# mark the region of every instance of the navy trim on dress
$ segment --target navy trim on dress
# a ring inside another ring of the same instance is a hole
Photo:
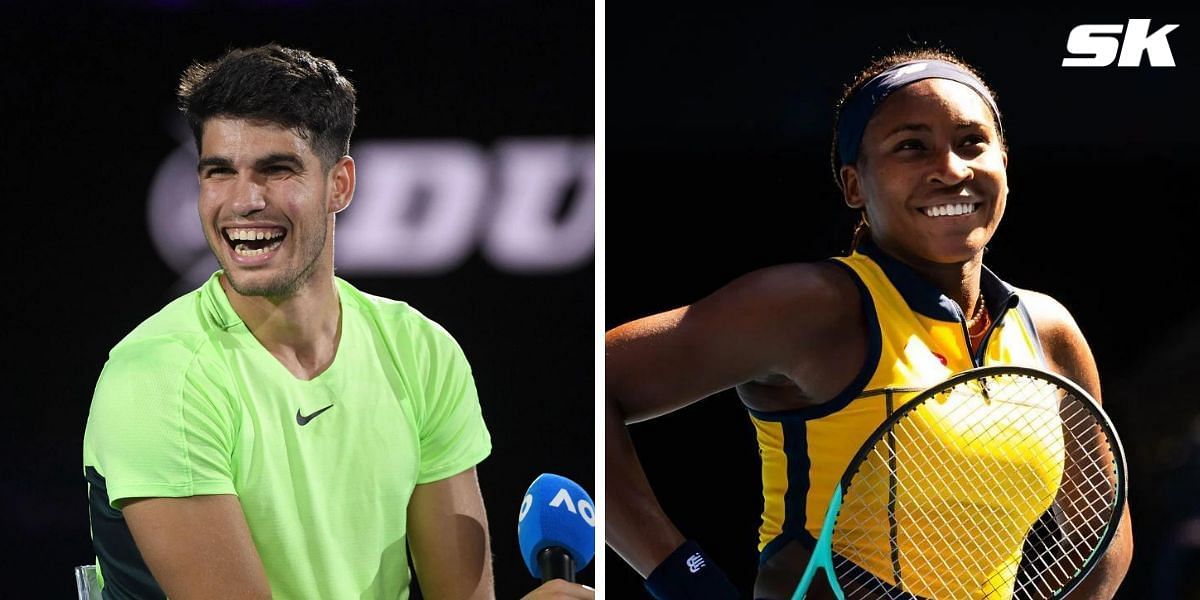
[[[879,265],[889,280],[905,300],[911,310],[927,317],[949,322],[961,322],[966,320],[958,303],[948,297],[911,267],[890,255],[866,238],[860,244],[857,251],[867,256]],[[1015,295],[1014,289],[985,266],[981,268],[980,287],[990,314],[1000,318],[1003,314],[1001,308],[1007,305],[1011,296]]]
[[[888,254],[874,243],[870,238],[866,236],[858,246],[857,252],[868,256],[883,270],[885,275],[905,300],[910,309],[924,316],[942,321],[955,322],[962,320],[962,312],[957,303],[945,295],[936,287],[923,278],[912,268]]]
[[[767,544],[760,556],[760,565],[792,539],[796,539],[798,532],[812,538],[805,529],[807,497],[810,486],[809,472],[811,467],[811,461],[808,454],[806,420],[782,422],[783,438],[783,451],[787,459],[786,475],[788,483],[784,496],[784,513],[781,525],[781,533]]]
[[[852,268],[838,260],[826,259],[831,263],[846,271],[859,291],[865,324],[867,346],[863,365],[853,381],[844,389],[828,402],[809,407],[776,411],[760,411],[746,407],[750,414],[761,420],[778,422],[786,420],[797,419],[807,420],[829,415],[842,409],[859,396],[869,382],[877,367],[882,353],[882,334],[874,303],[867,287]]]
[[[1019,316],[1034,339],[1036,351],[1041,365],[1044,367],[1048,364],[1045,357],[1043,347],[1036,327],[1025,303],[1018,303],[1016,307]]]

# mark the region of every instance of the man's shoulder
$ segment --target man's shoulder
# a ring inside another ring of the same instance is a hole
[[[427,341],[443,339],[454,340],[446,328],[407,302],[367,293],[338,278],[339,291],[343,296],[343,304],[374,323],[390,336],[405,336],[414,341]]]
[[[175,299],[139,324],[110,350],[106,370],[119,366],[125,367],[139,365],[145,368],[160,369],[171,367],[185,368],[202,348],[208,347],[212,335],[220,329],[219,325],[204,314],[202,290],[198,289]]]

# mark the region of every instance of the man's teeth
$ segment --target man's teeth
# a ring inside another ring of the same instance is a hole
[[[979,203],[962,203],[958,204],[951,204],[928,207],[921,209],[928,217],[952,216],[956,216],[975,212],[979,208]]]
[[[262,248],[254,249],[250,249],[248,245],[244,244],[237,244],[234,248],[236,253],[241,256],[255,256],[270,252],[278,248],[281,244],[282,240],[278,240]]]
[[[225,230],[228,238],[234,241],[239,241],[270,240],[283,236],[284,232],[280,230],[248,229],[237,229],[231,228]]]

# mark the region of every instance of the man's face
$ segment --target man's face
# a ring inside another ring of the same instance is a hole
[[[960,83],[939,79],[930,79],[911,84],[888,97],[872,117],[864,133],[858,167],[843,167],[854,172],[847,178],[847,204],[865,208],[873,237],[885,249],[910,262],[961,263],[977,255],[991,238],[1004,213],[1007,193],[1006,157],[989,107],[975,91]]]
[[[204,123],[198,172],[200,187],[199,212],[207,241],[234,290],[245,296],[287,297],[299,290],[320,265],[328,264],[332,269],[332,207],[329,178],[309,144],[292,130],[273,123],[226,118],[212,118]]]

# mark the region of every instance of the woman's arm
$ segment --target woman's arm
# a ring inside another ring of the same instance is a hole
[[[847,338],[848,328],[862,325],[857,290],[849,276],[833,265],[817,264],[776,266],[746,275],[693,305],[640,319],[613,329],[606,336],[606,542],[644,578],[687,538],[670,521],[658,502],[639,461],[626,425],[675,411],[712,394],[755,379],[784,375],[804,393],[812,363],[832,345]]]
[[[1091,350],[1076,322],[1067,309],[1051,297],[1034,292],[1021,291],[1021,301],[1025,302],[1038,333],[1050,369],[1076,383],[1089,393],[1098,402],[1102,402],[1098,370]],[[1114,596],[1130,565],[1133,548],[1133,541],[1129,508],[1127,502],[1115,535],[1105,555],[1080,586],[1070,595],[1069,599],[1109,599]]]

